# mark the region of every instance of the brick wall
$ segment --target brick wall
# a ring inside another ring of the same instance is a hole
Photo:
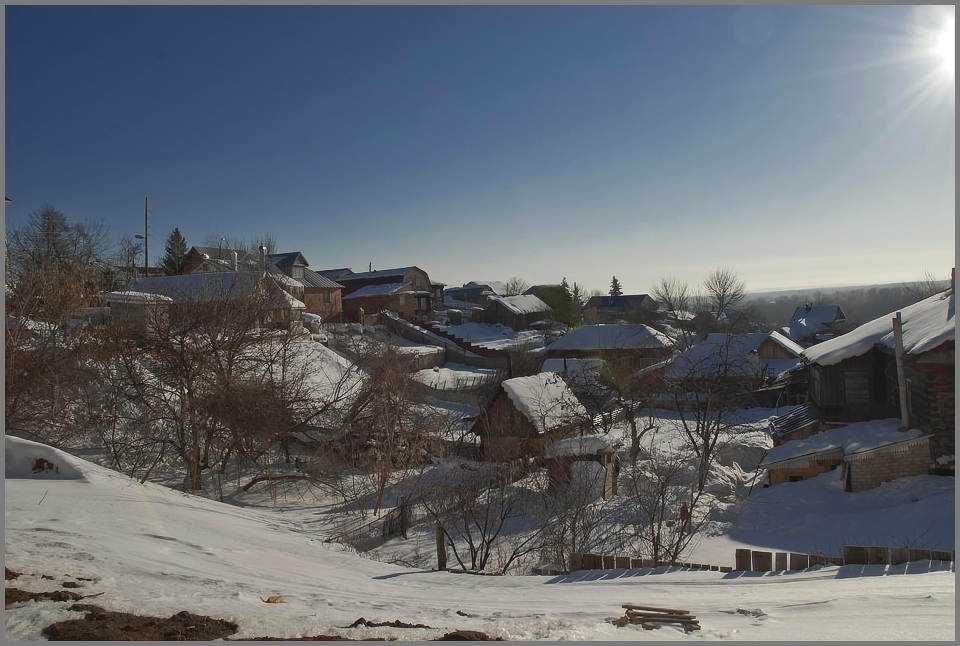
[[[854,492],[869,490],[887,482],[903,477],[929,474],[932,460],[931,449],[927,443],[918,443],[902,451],[892,452],[879,451],[869,456],[849,462],[850,490]]]
[[[782,484],[790,481],[790,477],[794,476],[798,476],[805,480],[832,470],[842,463],[839,459],[835,460],[822,462],[812,462],[806,467],[790,467],[776,468],[774,467],[769,469],[769,481],[771,485]]]

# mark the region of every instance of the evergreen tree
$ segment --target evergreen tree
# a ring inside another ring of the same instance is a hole
[[[581,321],[583,308],[586,301],[584,289],[580,284],[574,282],[571,292],[571,316],[574,325],[579,325]]]
[[[560,287],[560,307],[555,308],[555,318],[560,321],[569,326],[574,326],[573,307],[573,299],[569,284],[564,276],[561,282]]]
[[[610,289],[609,296],[619,296],[623,294],[623,291],[621,285],[616,276],[613,276]]]
[[[165,253],[159,265],[167,275],[178,275],[182,273],[186,254],[188,250],[187,244],[185,239],[178,228],[174,228],[166,240]]]

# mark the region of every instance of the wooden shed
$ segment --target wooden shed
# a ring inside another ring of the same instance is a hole
[[[522,330],[553,322],[553,311],[551,307],[534,295],[520,295],[522,296],[499,297],[491,299],[484,309],[483,322],[490,323],[498,323],[516,330]]]
[[[472,431],[480,436],[482,459],[489,461],[506,462],[521,458],[542,456],[546,445],[577,434],[589,421],[588,413],[558,373],[541,373],[533,376],[509,379],[502,382],[497,393],[480,415]]]

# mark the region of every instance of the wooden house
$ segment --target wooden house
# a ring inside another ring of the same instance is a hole
[[[490,299],[483,311],[482,320],[487,323],[499,323],[514,330],[522,330],[551,324],[553,320],[553,312],[552,308],[534,295],[519,295],[521,296],[498,297]],[[474,313],[474,320],[478,320],[477,315]]]
[[[846,334],[808,348],[802,354],[808,370],[810,400],[819,408],[825,420],[837,422],[869,420],[890,417],[901,417],[898,374],[893,326],[894,312],[865,324]],[[946,291],[901,309],[908,426],[932,430],[934,437],[932,443],[937,457],[955,454],[955,295],[952,287]]]
[[[672,344],[666,336],[651,327],[641,324],[599,324],[595,325],[582,325],[568,332],[545,348],[544,357],[550,359],[593,359],[616,363],[623,367],[638,369],[647,367],[661,362],[669,358],[672,352]]]
[[[425,322],[433,319],[434,290],[428,274],[416,266],[345,274],[335,281],[343,286],[342,295],[345,318],[352,321],[358,314],[361,307],[366,315],[376,314],[382,311],[395,311],[404,319],[415,322]]]
[[[320,316],[323,322],[340,322],[342,317],[341,285],[334,281],[310,269],[306,258],[299,252],[290,252],[281,254],[274,254],[267,256],[267,261],[270,265],[269,269],[275,268],[288,277],[299,283],[301,287],[299,295],[294,294],[300,300],[304,302],[306,312]]]
[[[519,377],[503,381],[496,394],[482,412],[473,428],[473,432],[480,436],[482,459],[488,461],[508,462],[516,459],[542,456],[547,445],[562,439],[575,436],[589,420],[586,410],[560,376],[555,373],[542,373],[527,377]]]
[[[780,374],[796,367],[803,348],[777,332],[762,333],[732,334],[715,333],[708,335],[705,340],[691,346],[671,359],[664,373],[667,379],[675,382],[682,388],[689,391],[698,391],[702,384],[723,382],[733,392],[749,393],[771,382]]]
[[[808,303],[801,307],[796,308],[790,323],[781,330],[784,334],[795,341],[808,345],[814,344],[833,337],[841,333],[847,317],[839,305],[814,305]]]

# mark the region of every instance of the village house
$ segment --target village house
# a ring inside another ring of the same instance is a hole
[[[571,360],[591,359],[617,363],[624,368],[639,369],[659,363],[669,358],[672,352],[672,344],[666,336],[651,327],[641,324],[599,324],[595,325],[582,325],[568,332],[545,348],[544,356],[548,359]]]
[[[797,307],[789,324],[782,328],[782,332],[791,339],[805,345],[812,345],[833,337],[841,333],[847,317],[839,305],[814,305],[808,303],[801,307]]]
[[[126,290],[110,296],[118,304],[125,293],[134,293],[160,295],[169,298],[170,305],[186,305],[202,307],[209,301],[235,301],[243,307],[245,301],[262,297],[264,310],[261,324],[265,327],[296,330],[302,328],[301,319],[306,305],[280,288],[272,276],[259,272],[219,272],[215,273],[201,273],[137,279],[130,282]],[[132,298],[124,304],[134,308],[138,302],[144,307],[153,306],[149,300]],[[136,320],[135,316],[128,313],[129,318]]]
[[[320,316],[322,322],[340,322],[342,317],[341,285],[334,281],[310,269],[308,261],[299,251],[267,255],[268,273],[280,272],[300,285],[299,294],[292,294],[305,303],[306,312]]]
[[[343,286],[342,295],[345,320],[358,322],[362,309],[364,317],[376,316],[383,311],[396,312],[400,317],[413,322],[425,322],[433,319],[434,292],[428,273],[415,266],[340,275],[337,282]]]
[[[553,312],[552,308],[534,295],[519,295],[521,296],[495,297],[490,300],[483,309],[482,322],[494,324],[498,323],[514,330],[523,330],[535,327],[549,326],[553,320]],[[479,320],[476,310],[473,315],[475,321]]]
[[[890,481],[903,477],[930,474],[934,469],[934,458],[931,445],[932,433],[914,429],[900,431],[900,419],[885,419],[850,424],[784,443],[769,450],[760,465],[767,470],[768,484],[772,485],[805,480],[841,467],[844,491],[856,492],[868,490]]]
[[[577,435],[589,420],[587,411],[560,376],[555,373],[541,373],[532,376],[509,379],[502,382],[496,394],[481,413],[472,431],[480,436],[482,459],[486,461],[507,462],[517,459],[542,456],[546,446],[560,440]]]
[[[487,302],[492,298],[507,295],[507,287],[505,283],[498,281],[472,281],[464,284],[462,287],[449,287],[444,290],[444,300],[459,301],[481,306],[486,306]]]
[[[612,296],[608,295],[590,297],[585,304],[583,310],[584,321],[592,323],[609,323],[623,321],[639,323],[650,323],[659,317],[658,312],[658,303],[646,294]]]
[[[955,447],[955,296],[953,284],[949,289],[900,310],[902,323],[903,377],[906,387],[907,411],[901,411],[899,380],[893,319],[896,313],[883,316],[839,337],[822,342],[803,351],[803,360],[807,366],[810,400],[819,410],[824,420],[835,422],[850,422],[897,417],[905,419],[905,426],[933,431],[932,444],[936,457],[953,456]]]
[[[259,256],[241,249],[201,246],[192,246],[184,257],[183,274],[244,271],[255,271],[263,269]]]
[[[712,333],[703,341],[695,344],[671,359],[664,371],[664,376],[686,390],[696,391],[707,382],[714,383],[719,380],[729,391],[743,394],[750,393],[771,382],[780,374],[794,368],[799,364],[802,347],[777,332],[734,334]]]

